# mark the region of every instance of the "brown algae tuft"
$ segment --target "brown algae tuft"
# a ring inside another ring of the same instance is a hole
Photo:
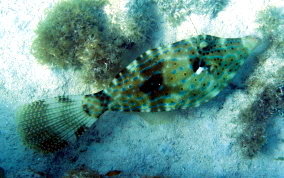
[[[242,153],[248,158],[252,158],[257,155],[257,153],[261,151],[262,147],[266,144],[267,140],[267,131],[269,124],[273,121],[269,120],[274,116],[279,115],[284,115],[284,69],[283,67],[278,70],[276,79],[274,83],[268,84],[258,96],[256,100],[248,107],[241,111],[239,115],[239,118],[243,124],[243,129],[242,133],[238,135],[237,140],[241,148]]]

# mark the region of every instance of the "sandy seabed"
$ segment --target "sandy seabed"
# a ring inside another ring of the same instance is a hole
[[[40,177],[40,173],[45,173],[57,177],[63,176],[66,171],[84,165],[103,174],[111,170],[121,170],[123,175],[129,175],[187,177],[282,177],[284,173],[284,162],[275,158],[284,157],[284,133],[283,126],[284,118],[279,116],[274,118],[275,122],[271,127],[267,143],[259,154],[254,159],[248,159],[243,157],[233,136],[238,131],[238,122],[235,121],[241,108],[245,107],[251,100],[243,90],[227,88],[213,100],[197,108],[191,108],[186,110],[164,113],[135,114],[108,112],[103,115],[90,132],[85,135],[75,144],[68,149],[51,155],[43,155],[26,148],[22,143],[16,130],[15,111],[19,105],[35,100],[65,94],[78,94],[87,93],[92,90],[80,81],[72,71],[53,70],[48,67],[38,64],[35,58],[31,55],[30,46],[35,35],[34,31],[39,20],[43,17],[45,9],[52,7],[56,1],[52,0],[46,1],[12,0],[8,1],[0,1],[0,154],[0,165],[5,171],[6,177]],[[175,28],[163,21],[163,38],[158,38],[157,44],[166,44],[186,38],[197,33],[208,34],[225,37],[240,37],[248,35],[259,35],[255,21],[257,12],[272,4],[276,4],[282,1],[272,0],[231,0],[225,9],[219,13],[216,18],[210,20],[209,16],[192,14],[189,21],[184,22],[179,26]],[[258,69],[264,77],[283,66],[283,60],[272,55]],[[282,144],[276,141],[282,139]],[[191,28],[193,23],[196,28]]]

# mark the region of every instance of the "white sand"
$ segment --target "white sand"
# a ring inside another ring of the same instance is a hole
[[[247,94],[242,91],[231,91],[227,89],[215,99],[200,107],[177,112],[166,113],[170,119],[160,119],[166,114],[146,114],[106,113],[97,123],[93,131],[79,141],[80,147],[75,147],[69,152],[45,156],[33,152],[23,146],[16,131],[14,115],[16,107],[32,100],[66,94],[84,93],[91,90],[87,87],[80,83],[73,72],[67,72],[51,70],[47,67],[37,63],[30,51],[30,46],[34,36],[34,29],[44,13],[44,9],[52,6],[56,0],[39,0],[35,1],[19,0],[12,0],[8,1],[0,1],[0,121],[0,166],[6,170],[8,177],[38,176],[31,170],[47,172],[60,175],[65,171],[78,165],[84,164],[102,173],[106,173],[110,170],[122,170],[125,175],[163,175],[189,177],[219,177],[223,176],[230,177],[280,177],[284,175],[284,162],[275,160],[279,157],[284,157],[284,148],[283,144],[284,134],[283,127],[284,117],[275,117],[275,124],[271,127],[272,132],[269,136],[269,140],[277,140],[277,143],[269,145],[252,160],[243,158],[239,151],[232,134],[239,131],[239,123],[235,121],[240,109],[246,106],[254,98],[247,98]],[[189,21],[182,23],[178,28],[171,28],[168,23],[163,24],[164,38],[156,43],[170,43],[200,33],[215,35],[225,37],[239,37],[249,35],[260,35],[256,30],[255,16],[257,12],[272,4],[281,4],[281,0],[231,0],[226,8],[213,20],[206,16],[192,14]],[[272,55],[263,65],[258,67],[259,75],[266,77],[283,64],[283,60]],[[95,144],[92,140],[100,137],[100,142]],[[69,160],[74,157],[79,158],[74,162]],[[197,32],[192,26],[193,22]],[[80,149],[85,151],[80,153]]]

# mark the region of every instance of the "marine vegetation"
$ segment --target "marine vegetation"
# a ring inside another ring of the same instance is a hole
[[[117,72],[121,69],[122,57],[124,53],[128,52],[138,43],[143,45],[145,41],[143,37],[147,36],[143,33],[147,33],[150,31],[140,31],[136,29],[141,28],[134,22],[130,23],[132,28],[127,31],[123,31],[116,24],[112,24],[105,13],[103,8],[108,4],[108,0],[69,0],[65,1],[61,1],[55,5],[52,9],[48,11],[46,16],[38,25],[36,31],[36,37],[32,45],[32,53],[37,58],[40,63],[49,65],[53,67],[69,69],[70,68],[79,71],[82,77],[86,83],[98,86],[102,86],[110,81]],[[131,29],[137,31],[132,35],[127,35],[131,33]],[[140,19],[146,20],[142,16]]]
[[[55,5],[48,13],[44,20],[39,23],[37,28],[35,32],[37,36],[33,43],[32,48],[33,55],[42,63],[46,63],[51,64],[56,66],[65,67],[78,66],[83,65],[79,58],[78,51],[82,50],[82,45],[88,40],[92,38],[100,36],[100,31],[102,31],[105,25],[106,20],[104,20],[104,13],[102,9],[106,3],[106,0],[84,0],[81,2],[77,0],[72,0],[68,1],[63,1]]]
[[[162,14],[172,25],[177,26],[182,22],[185,20],[186,16],[190,15],[191,13],[200,14],[207,14],[211,15],[211,18],[215,18],[218,14],[221,11],[225,8],[228,3],[228,0],[205,0],[201,1],[191,0],[154,0],[154,2],[156,2],[159,9]]]
[[[61,96],[49,99],[36,101],[25,105],[19,108],[17,114],[18,128],[25,144],[31,148],[47,153],[57,151],[72,143],[81,135],[92,126],[105,111],[146,112],[151,112],[168,111],[180,109],[185,109],[189,107],[196,107],[208,101],[217,95],[228,83],[235,75],[245,61],[262,43],[260,39],[254,37],[234,38],[223,38],[207,35],[200,35],[168,45],[149,50],[142,54],[134,60],[125,68],[118,73],[111,82],[110,85],[100,92],[83,96]]]
[[[284,69],[283,67],[278,70],[276,79],[274,83],[269,83],[257,97],[257,99],[248,107],[240,112],[239,118],[243,125],[243,130],[241,134],[236,138],[241,148],[242,153],[249,158],[253,158],[263,147],[267,141],[267,131],[269,124],[267,124],[272,122],[271,118],[276,115],[284,115]]]
[[[241,111],[238,118],[242,124],[242,132],[237,137],[237,141],[240,146],[242,152],[245,157],[252,158],[256,156],[260,152],[267,142],[268,138],[267,133],[269,126],[273,121],[271,118],[276,115],[284,115],[284,68],[280,67],[274,76],[269,75],[270,80],[274,80],[271,82],[263,81],[264,79],[253,75],[252,79],[248,80],[247,85],[249,90],[263,90],[257,96],[255,101],[245,109]],[[284,13],[283,8],[273,7],[275,6],[270,6],[265,9],[259,12],[257,17],[257,21],[259,24],[258,30],[262,33],[265,38],[270,38],[272,43],[267,51],[265,55],[268,56],[280,57],[280,60],[284,58],[284,37],[283,33],[284,27]]]

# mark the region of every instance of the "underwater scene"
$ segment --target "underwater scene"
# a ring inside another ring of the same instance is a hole
[[[125,177],[145,178],[174,177],[262,177],[277,178],[284,177],[284,0],[83,0],[10,0],[0,2],[0,178],[62,178]]]

